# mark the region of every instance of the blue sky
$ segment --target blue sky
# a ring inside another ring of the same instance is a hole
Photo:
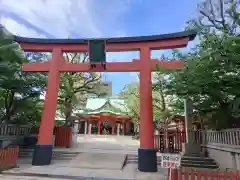
[[[159,34],[176,32],[184,30],[186,21],[195,16],[197,4],[200,0],[169,0],[165,1],[159,0],[36,0],[23,0],[19,1],[15,0],[0,0],[0,23],[4,25],[9,31],[15,34],[28,37],[59,38],[65,38],[69,36],[73,38],[96,37],[134,36]],[[113,93],[115,94],[121,91],[125,84],[137,81],[136,73],[122,73],[108,73],[104,74],[105,80],[112,81],[113,87]],[[108,61],[129,61],[139,56],[137,52],[125,53],[111,53],[107,54]],[[152,57],[159,59],[162,53],[169,53],[165,51],[152,52]]]

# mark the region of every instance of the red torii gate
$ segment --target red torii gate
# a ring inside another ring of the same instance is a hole
[[[38,141],[34,153],[32,163],[34,165],[47,165],[51,163],[52,155],[52,139],[58,94],[58,92],[61,72],[135,72],[140,72],[140,147],[138,150],[138,169],[143,172],[157,172],[157,167],[156,150],[154,147],[154,132],[152,108],[152,87],[151,72],[156,70],[156,64],[160,65],[162,68],[173,69],[180,69],[184,67],[184,63],[182,60],[174,61],[151,59],[151,50],[164,49],[171,49],[175,48],[186,47],[189,41],[193,40],[196,36],[196,32],[182,32],[178,33],[160,35],[136,37],[110,38],[106,40],[106,51],[110,52],[131,51],[140,51],[140,59],[129,62],[107,62],[107,69],[105,70],[101,65],[97,65],[96,68],[89,70],[90,64],[88,63],[72,64],[65,61],[63,56],[63,52],[88,52],[88,39],[38,39],[15,36],[15,41],[19,43],[24,51],[39,52],[52,52],[52,59],[47,62],[24,64],[22,68],[23,72],[48,72],[48,83],[39,134]]]

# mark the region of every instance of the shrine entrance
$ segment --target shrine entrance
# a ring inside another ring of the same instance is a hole
[[[80,118],[85,121],[86,127],[85,126],[86,129],[85,134],[89,134],[108,135],[125,135],[132,134],[133,130],[131,119],[129,116],[120,115],[105,113],[101,113],[99,114],[94,114],[82,115],[78,118]]]
[[[48,83],[39,133],[37,144],[34,151],[32,164],[38,166],[51,164],[52,156],[52,144],[54,123],[58,96],[58,92],[60,81],[60,72],[139,72],[140,76],[140,132],[140,147],[138,150],[138,170],[144,172],[157,172],[157,159],[156,150],[154,146],[154,129],[152,109],[152,81],[151,72],[156,70],[157,65],[167,69],[180,69],[184,67],[184,60],[165,60],[151,59],[151,50],[169,49],[186,47],[189,41],[193,40],[197,36],[195,32],[184,31],[184,32],[152,36],[130,37],[115,38],[91,40],[87,39],[37,39],[14,36],[15,41],[19,43],[24,51],[36,52],[52,52],[52,59],[47,62],[40,62],[28,64],[24,64],[22,68],[24,72],[48,72]],[[140,51],[140,58],[131,62],[106,62],[106,51],[116,52],[123,51]],[[75,64],[66,62],[63,56],[63,52],[89,52],[90,62]]]
[[[105,135],[112,134],[113,134],[114,130],[115,132],[115,127],[110,124],[110,123],[106,121],[102,121],[104,122],[100,123],[100,128],[101,126],[100,132],[97,133]]]

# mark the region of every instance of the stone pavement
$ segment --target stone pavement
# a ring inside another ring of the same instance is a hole
[[[51,165],[45,166],[31,166],[31,159],[19,161],[19,168],[15,168],[10,170],[4,171],[2,177],[7,180],[16,179],[26,178],[25,179],[32,177],[32,180],[37,180],[42,178],[42,180],[50,178],[55,179],[60,179],[87,180],[91,179],[100,180],[159,180],[167,180],[167,169],[158,168],[158,172],[154,173],[144,173],[137,170],[137,163],[132,163],[126,164],[123,168],[123,154],[115,154],[93,153],[80,153],[77,157],[71,160],[53,160]],[[45,176],[44,178],[40,176]],[[12,176],[15,175],[16,177]]]
[[[72,179],[73,180],[129,180],[167,180],[167,169],[163,169],[159,167],[158,172],[154,173],[145,173],[137,171],[137,163],[132,163],[126,164],[123,169],[126,154],[137,154],[137,149],[139,146],[139,142],[128,137],[124,137],[108,136],[107,137],[101,136],[95,136],[87,136],[79,137],[77,147],[69,149],[54,149],[61,151],[79,152],[79,155],[75,158],[71,160],[53,160],[51,165],[45,166],[31,166],[31,159],[19,161],[20,168],[16,168],[3,172],[5,174],[0,174],[0,179],[9,180],[52,180],[57,179],[68,180]]]
[[[28,166],[17,168],[3,172],[4,174],[2,176],[5,180],[18,179],[20,180],[21,178],[26,179],[32,177],[32,180],[42,179],[42,180],[47,179],[40,176],[44,176],[49,178],[58,179],[62,179],[87,180],[91,179],[100,180],[156,180],[167,180],[167,170],[159,168],[159,171],[155,173],[148,173],[138,172],[136,164],[127,164],[123,170],[101,169],[78,168],[70,167],[66,164],[65,166],[58,164],[53,164],[48,166]]]
[[[126,155],[122,154],[117,154],[99,153],[80,153],[79,155],[69,163],[69,166],[78,168],[99,169],[104,169],[121,170],[124,164],[126,157]]]
[[[58,180],[55,178],[50,178],[42,177],[38,177],[28,176],[30,177],[25,176],[21,176],[7,175],[0,174],[0,179],[9,180]],[[60,179],[63,180],[70,180],[68,179]]]

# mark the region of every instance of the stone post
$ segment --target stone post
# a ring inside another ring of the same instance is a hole
[[[92,123],[89,123],[88,127],[89,125],[88,130],[88,134],[91,135],[92,125]]]
[[[116,134],[115,133],[115,129],[116,123],[114,121],[112,124],[112,135]]]
[[[99,119],[98,124],[98,133],[96,134],[100,135],[101,127],[101,121]]]
[[[122,127],[122,134],[125,135],[126,135],[126,122],[123,122]]]
[[[120,125],[122,124],[118,123],[117,126],[117,135],[120,135]]]
[[[201,152],[201,144],[195,143],[194,144],[193,137],[192,121],[193,111],[193,105],[191,100],[189,99],[185,99],[184,103],[185,113],[185,123],[186,139],[186,143],[183,143],[182,148],[183,155],[184,154],[190,155],[195,154],[200,154]]]
[[[192,101],[189,99],[185,99],[184,103],[185,115],[185,123],[186,139],[186,143],[193,143],[192,130],[192,118],[193,108]]]
[[[164,122],[164,141],[165,151],[168,152],[169,148],[169,142],[168,129],[168,124]]]
[[[87,121],[85,121],[84,132],[85,136],[87,133],[88,128],[87,130],[88,126],[88,125]]]
[[[79,121],[78,120],[74,121],[74,123],[72,129],[72,143],[73,147],[77,147],[78,145],[78,139],[79,125]]]

